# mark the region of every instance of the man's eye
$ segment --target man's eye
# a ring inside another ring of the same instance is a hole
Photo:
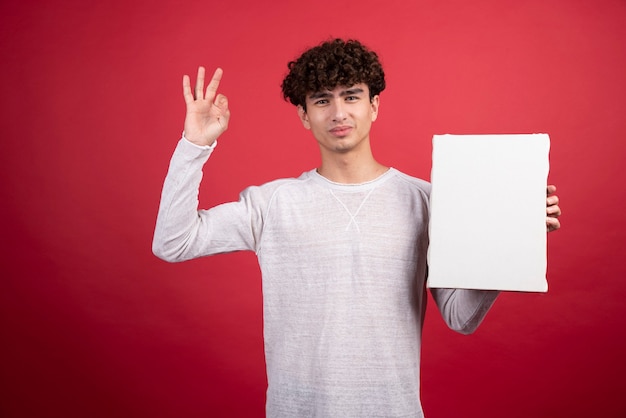
[[[358,96],[347,96],[346,99],[348,101],[353,101],[358,100]]]
[[[325,99],[321,99],[317,101],[314,103],[317,105],[323,105],[327,103],[328,101]]]

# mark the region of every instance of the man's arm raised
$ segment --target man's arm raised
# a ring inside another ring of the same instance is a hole
[[[226,97],[217,92],[223,72],[218,67],[205,90],[205,68],[199,67],[194,91],[192,92],[189,75],[183,76],[183,94],[186,105],[186,115],[184,125],[184,138],[179,141],[172,157],[166,178],[164,182],[153,241],[153,253],[166,261],[179,261],[198,257],[220,249],[209,248],[205,245],[207,236],[221,234],[209,228],[213,223],[208,221],[208,215],[198,210],[198,199],[199,187],[202,177],[202,169],[212,152],[212,147],[208,149],[227,128],[230,114]],[[221,221],[215,223],[221,225],[226,223]]]

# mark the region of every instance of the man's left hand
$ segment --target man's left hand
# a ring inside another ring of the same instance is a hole
[[[559,198],[554,194],[556,191],[556,186],[552,185],[547,185],[546,214],[547,212],[546,222],[547,232],[551,232],[556,230],[560,228],[560,222],[558,218],[561,214],[561,210],[559,206]]]

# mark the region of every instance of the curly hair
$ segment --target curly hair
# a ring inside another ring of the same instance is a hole
[[[323,43],[306,51],[297,59],[288,63],[289,72],[285,77],[281,86],[284,99],[297,106],[302,106],[306,109],[306,96],[311,93],[326,90],[332,90],[339,86],[351,86],[361,83],[368,85],[370,93],[370,100],[384,90],[386,85],[383,68],[376,53],[355,40],[334,39]]]

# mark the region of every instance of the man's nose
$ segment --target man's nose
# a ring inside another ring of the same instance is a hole
[[[333,106],[332,111],[333,121],[341,121],[346,119],[346,105],[341,97],[333,101]]]

